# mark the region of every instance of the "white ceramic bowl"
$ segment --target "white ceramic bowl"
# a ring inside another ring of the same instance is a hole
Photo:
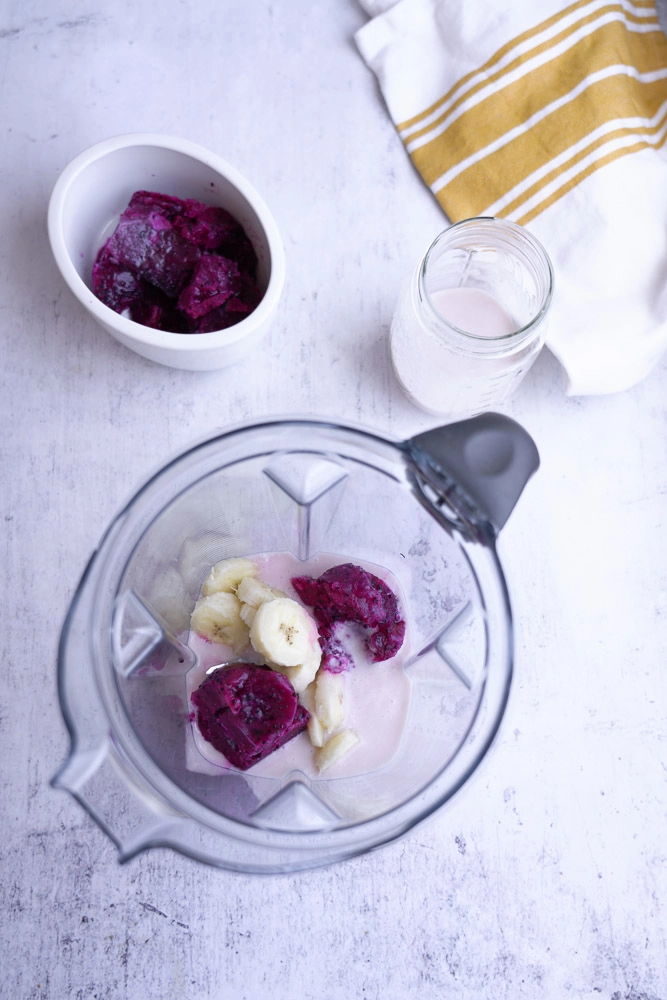
[[[236,362],[255,348],[271,323],[283,288],[285,271],[284,253],[278,229],[269,209],[254,187],[232,166],[213,153],[189,141],[170,136],[138,133],[106,139],[81,153],[64,169],[52,192],[48,214],[49,237],[55,260],[68,286],[91,315],[118,341],[146,358],[171,367],[192,370],[215,370]],[[92,292],[92,269],[97,252],[111,234],[134,192],[143,189],[184,198],[192,198],[227,209],[242,224],[258,256],[258,284],[265,294],[257,308],[239,323],[224,330],[199,334],[180,334],[151,329],[122,316],[103,304]]]

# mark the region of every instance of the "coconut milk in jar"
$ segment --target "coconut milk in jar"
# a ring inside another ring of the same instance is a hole
[[[411,400],[425,411],[457,421],[500,406],[515,389],[536,358],[543,344],[553,287],[553,269],[544,248],[525,229],[504,219],[476,218],[456,223],[436,238],[400,297],[392,322],[390,338],[391,359],[398,382]]]

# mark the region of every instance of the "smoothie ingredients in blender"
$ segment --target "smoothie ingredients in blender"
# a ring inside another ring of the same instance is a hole
[[[286,586],[293,586],[299,598],[312,607],[314,618],[302,604],[260,578],[256,560],[235,557],[216,564],[207,576],[191,618],[191,646],[197,649],[197,637],[222,646],[219,659],[224,660],[224,646],[237,655],[249,658],[244,662],[212,662],[202,649],[197,670],[205,669],[205,677],[190,696],[194,705],[195,741],[202,750],[197,733],[232,765],[245,771],[306,730],[311,744],[310,754],[318,774],[335,763],[361,741],[355,728],[343,728],[349,709],[344,672],[358,664],[362,673],[374,670],[373,664],[393,659],[403,643],[406,626],[393,590],[382,579],[363,568],[349,563],[331,566],[318,577],[288,575]],[[288,558],[283,554],[262,558],[265,575]],[[404,676],[400,667],[389,675],[396,693]],[[374,630],[360,642],[360,635],[340,634],[351,623],[354,631]],[[404,721],[406,706],[392,714]],[[282,678],[276,687],[267,673]],[[285,688],[291,693],[296,710],[285,694]],[[365,714],[373,714],[372,706],[366,705]],[[391,728],[396,739],[396,724]]]
[[[241,224],[223,208],[206,205],[193,199],[184,200],[157,192],[139,191],[134,193],[115,230],[98,253],[93,268],[93,290],[99,299],[113,310],[145,326],[176,333],[204,333],[224,329],[238,323],[254,310],[263,296],[257,284],[257,256]]]

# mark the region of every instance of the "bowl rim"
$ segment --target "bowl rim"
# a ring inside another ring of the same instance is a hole
[[[276,222],[267,204],[252,184],[230,163],[209,149],[189,140],[161,133],[137,132],[107,138],[85,149],[67,164],[55,183],[48,205],[47,226],[52,252],[58,267],[69,288],[86,309],[105,327],[112,327],[125,339],[178,353],[193,352],[202,353],[235,344],[254,332],[275,310],[283,288],[285,277],[285,259],[283,245]],[[270,254],[270,272],[267,287],[262,300],[252,313],[235,325],[222,330],[195,334],[163,331],[144,326],[116,312],[102,302],[84,282],[73,263],[65,243],[63,225],[65,199],[73,182],[88,166],[115,151],[135,146],[151,146],[175,151],[203,163],[233,185],[255,210],[266,237]]]

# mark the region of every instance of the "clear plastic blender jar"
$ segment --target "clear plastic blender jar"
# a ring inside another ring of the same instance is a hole
[[[394,840],[445,803],[470,776],[489,748],[504,711],[512,675],[512,626],[508,594],[495,546],[497,536],[539,460],[531,437],[509,418],[488,414],[396,442],[355,427],[299,419],[274,421],[231,429],[189,449],[149,479],[111,524],[86,569],[63,627],[59,656],[59,694],[72,742],[71,753],[53,783],[74,795],[116,843],[123,860],[151,846],[169,846],[199,860],[230,870],[273,873],[310,868],[354,856]],[[188,643],[188,620],[209,567],[228,556],[289,552],[298,563],[323,552],[384,567],[400,582],[411,636],[403,667],[410,681],[406,723],[398,751],[384,767],[349,777],[313,777],[292,769],[271,778],[226,767],[207,774],[188,765],[187,745],[191,711],[185,680],[197,661]]]

